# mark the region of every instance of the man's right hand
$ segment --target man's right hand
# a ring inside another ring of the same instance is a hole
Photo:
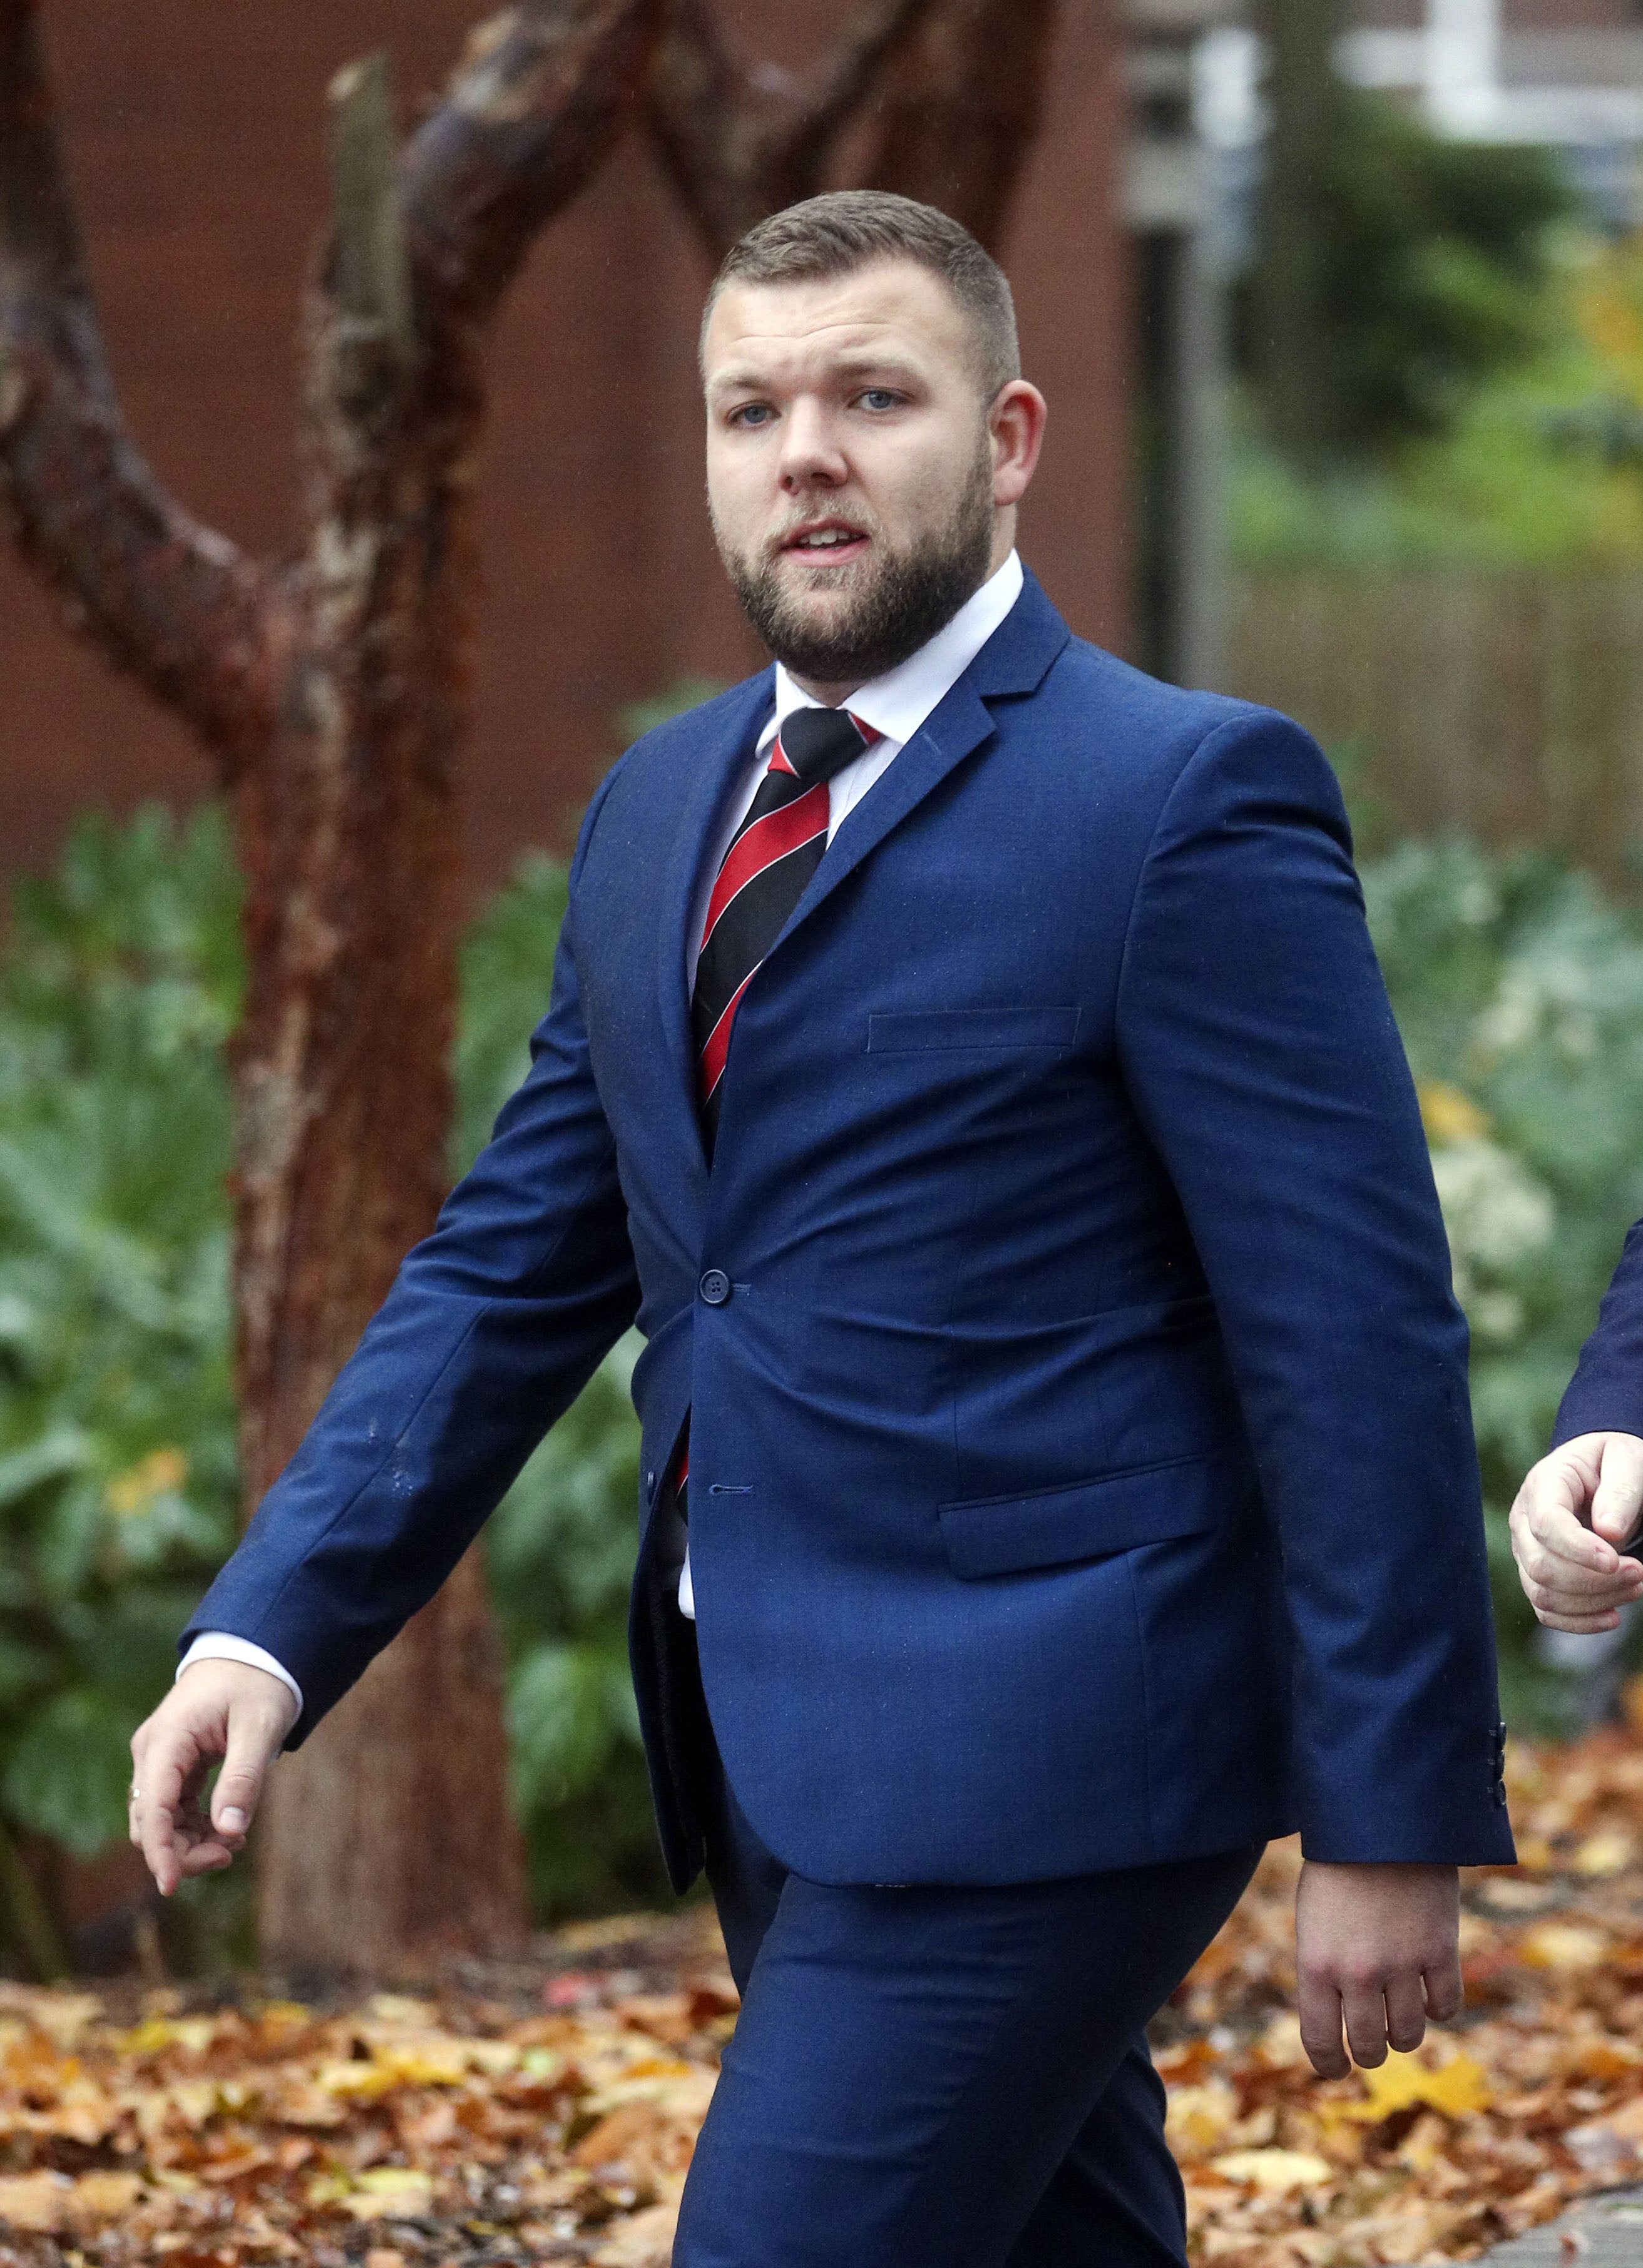
[[[170,1896],[182,1878],[226,1867],[246,1840],[269,1764],[283,1745],[298,1713],[298,1703],[281,1680],[259,1668],[227,1660],[205,1658],[183,1672],[165,1699],[132,1737],[133,1779],[129,1808],[130,1840],[141,1849],[161,1894]],[[207,1814],[202,1804],[206,1778],[219,1757],[224,1760]]]
[[[1643,1596],[1643,1563],[1622,1553],[1643,1513],[1643,1439],[1625,1432],[1593,1432],[1562,1444],[1529,1470],[1509,1515],[1512,1545],[1522,1586],[1541,1624],[1556,1630],[1590,1633],[1617,1627],[1619,1608]]]

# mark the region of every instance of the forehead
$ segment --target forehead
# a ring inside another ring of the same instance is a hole
[[[945,368],[965,372],[974,356],[965,316],[943,280],[917,262],[898,259],[878,261],[842,276],[775,283],[733,280],[721,288],[702,342],[704,374],[710,390],[755,379],[799,383],[839,365],[894,357],[938,373]]]

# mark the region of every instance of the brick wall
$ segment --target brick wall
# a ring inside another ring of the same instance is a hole
[[[483,502],[485,584],[475,736],[465,772],[469,870],[479,885],[498,878],[526,843],[564,845],[581,805],[618,745],[613,711],[687,673],[738,675],[759,659],[727,596],[704,525],[693,355],[705,270],[641,145],[630,140],[580,202],[547,233],[505,308],[496,339]],[[293,331],[300,274],[323,209],[323,92],[330,71],[352,55],[388,45],[406,116],[439,84],[476,9],[458,0],[263,0],[257,7],[203,8],[178,0],[55,0],[45,19],[113,364],[133,431],[181,501],[247,545],[274,549],[291,540]],[[1051,438],[1025,522],[1024,549],[1077,630],[1110,644],[1124,641],[1126,335],[1123,252],[1111,207],[1117,98],[1105,0],[1065,0],[1047,129],[1033,161],[1006,257],[1018,290],[1028,365],[1052,401]],[[46,600],[0,549],[0,870],[38,866],[51,857],[70,814],[88,803],[121,810],[155,793],[181,801],[208,790],[209,772],[184,731],[63,634]],[[847,0],[767,0],[724,11],[767,51],[791,57],[844,18]]]

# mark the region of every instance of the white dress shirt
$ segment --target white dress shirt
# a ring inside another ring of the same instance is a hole
[[[881,736],[830,780],[828,842],[922,726],[1002,624],[1020,595],[1025,574],[1014,550],[936,635],[907,660],[854,691],[844,706]],[[720,865],[759,788],[777,733],[786,717],[802,706],[819,706],[777,662],[774,706],[757,742],[755,755],[729,804],[703,870],[684,944],[687,996],[692,988],[707,907]],[[298,1683],[275,1657],[247,1641],[223,1633],[203,1632],[191,1643],[177,1675],[203,1658],[229,1659],[259,1668],[279,1678],[303,1705]],[[694,1619],[694,1601],[688,1550],[677,1592],[681,1611]]]

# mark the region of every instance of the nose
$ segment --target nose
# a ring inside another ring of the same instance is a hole
[[[792,406],[785,426],[779,475],[784,490],[791,494],[815,486],[840,486],[849,478],[849,468],[823,405],[802,398]]]

